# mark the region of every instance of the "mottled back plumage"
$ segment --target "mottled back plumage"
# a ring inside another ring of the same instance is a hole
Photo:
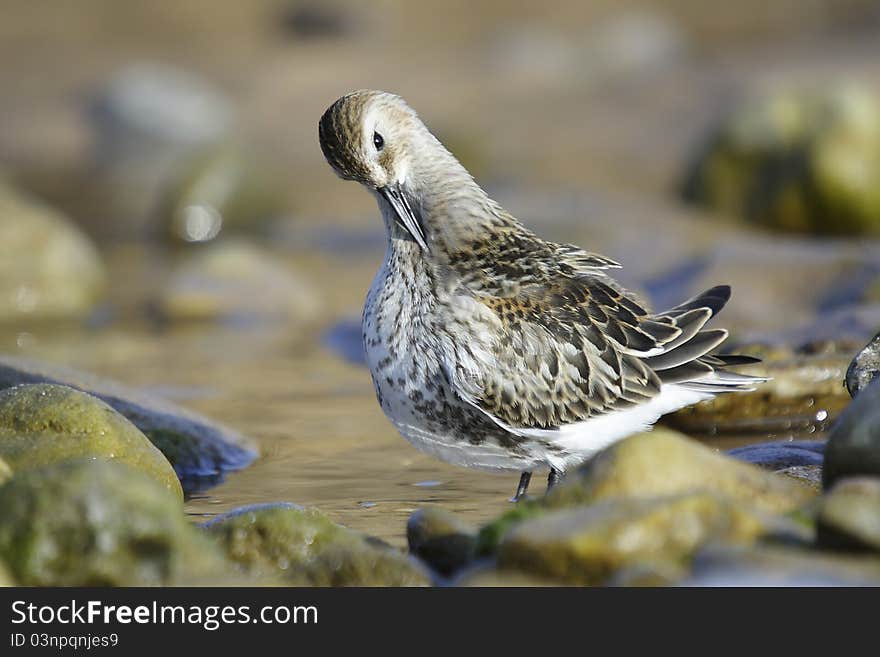
[[[730,288],[718,286],[666,312],[654,313],[608,275],[619,263],[575,246],[544,241],[531,232],[490,198],[399,97],[381,92],[359,91],[337,100],[320,119],[319,133],[322,152],[339,176],[363,183],[378,199],[389,240],[385,260],[368,294],[363,321],[365,349],[380,404],[402,434],[418,446],[452,462],[483,468],[528,470],[544,465],[561,472],[613,441],[651,425],[660,415],[724,392],[746,389],[762,379],[729,372],[726,367],[754,362],[749,357],[712,355],[728,332],[704,327],[729,299]]]

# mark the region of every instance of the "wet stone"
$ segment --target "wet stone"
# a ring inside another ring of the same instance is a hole
[[[821,465],[824,457],[825,441],[797,440],[799,441],[778,441],[748,445],[732,449],[726,452],[731,456],[740,460],[774,470],[797,466]]]
[[[791,441],[776,441],[749,445],[732,449],[727,452],[731,457],[760,466],[781,475],[788,476],[807,484],[816,491],[821,490],[822,465],[824,458],[825,440],[793,440]]]
[[[0,489],[0,561],[5,562],[18,584],[28,586],[167,586],[192,578],[221,576],[234,570],[213,544],[185,516],[179,498],[141,472],[119,462],[79,460],[19,472]]]
[[[827,430],[849,403],[849,398],[841,383],[848,361],[846,357],[836,352],[802,353],[783,348],[748,347],[736,351],[762,357],[766,361],[756,365],[737,369],[745,373],[768,377],[772,380],[756,385],[755,390],[728,395],[721,395],[664,417],[663,424],[690,434],[761,434],[785,432],[799,436]]]
[[[498,542],[509,529],[528,518],[542,515],[552,510],[576,507],[616,498],[640,499],[702,491],[709,492],[767,513],[785,513],[799,508],[814,498],[815,492],[810,486],[727,456],[673,431],[657,429],[653,431],[632,436],[602,451],[577,470],[571,473],[555,488],[542,498],[519,503],[515,508],[482,528],[479,537],[478,551],[482,554],[492,553]]]
[[[880,476],[880,380],[875,380],[858,394],[838,419],[829,434],[825,454],[823,477],[823,483],[826,488],[831,487],[839,478],[858,475]]]
[[[183,496],[179,481],[172,467],[159,450],[133,424],[112,408],[97,398],[69,387],[50,384],[25,384],[0,391],[0,455],[14,472],[80,458],[104,459],[124,463],[150,476],[180,500]]]
[[[699,492],[651,499],[607,499],[588,506],[555,511],[519,524],[503,537],[497,551],[499,566],[562,580],[571,584],[592,585],[603,584],[621,568],[635,564],[679,564],[685,562],[697,548],[711,541],[734,543],[748,543],[773,530],[774,521],[715,495]]]
[[[218,541],[228,558],[237,564],[249,575],[259,577],[282,577],[300,585],[329,586],[422,586],[430,584],[430,575],[414,561],[381,541],[360,534],[335,523],[319,511],[289,503],[257,505],[238,509],[213,519],[204,525],[206,532]]]
[[[0,390],[25,383],[51,383],[68,386],[97,397],[125,417],[150,439],[172,465],[186,491],[195,490],[220,481],[225,472],[245,467],[257,456],[254,444],[237,432],[166,401],[152,397],[113,381],[63,367],[14,356],[0,355]]]
[[[417,510],[409,519],[407,525],[407,537],[410,553],[421,559],[442,575],[448,575],[462,568],[474,559],[476,550],[477,530],[452,513],[436,507],[428,507]]]

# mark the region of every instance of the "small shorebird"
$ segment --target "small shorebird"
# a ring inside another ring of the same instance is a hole
[[[491,470],[513,470],[522,473],[514,501],[525,495],[533,469],[549,468],[548,488],[567,471],[611,443],[650,427],[660,416],[725,392],[744,390],[764,379],[733,373],[724,368],[756,361],[746,356],[709,354],[727,338],[726,330],[703,328],[730,298],[729,286],[717,286],[665,312],[653,313],[606,273],[620,264],[575,246],[543,241],[492,200],[399,96],[379,91],[356,91],[336,100],[319,121],[319,142],[327,161],[341,178],[360,182],[376,197],[385,226],[387,247],[383,263],[369,290],[361,322],[365,350],[379,404],[400,433],[417,447],[453,464]]]

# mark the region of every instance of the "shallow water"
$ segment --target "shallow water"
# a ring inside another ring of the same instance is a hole
[[[502,511],[515,486],[518,475],[498,476],[454,468],[416,451],[400,438],[378,409],[366,369],[348,364],[321,343],[320,331],[313,328],[291,339],[286,328],[244,330],[189,330],[163,334],[117,330],[44,334],[39,331],[3,335],[2,350],[24,352],[130,382],[236,428],[259,441],[261,456],[250,468],[230,474],[223,483],[188,498],[186,510],[197,520],[247,504],[285,500],[318,507],[340,522],[402,545],[407,516],[421,505],[436,503],[462,513],[476,523]],[[27,345],[25,351],[17,347],[17,341]]]

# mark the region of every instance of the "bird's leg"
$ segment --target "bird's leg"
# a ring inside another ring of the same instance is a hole
[[[557,469],[551,468],[548,475],[547,486],[547,493],[558,484],[561,480],[563,476],[563,473]]]
[[[525,498],[531,477],[532,472],[522,472],[515,496],[509,501],[513,502],[517,502],[524,498]]]

